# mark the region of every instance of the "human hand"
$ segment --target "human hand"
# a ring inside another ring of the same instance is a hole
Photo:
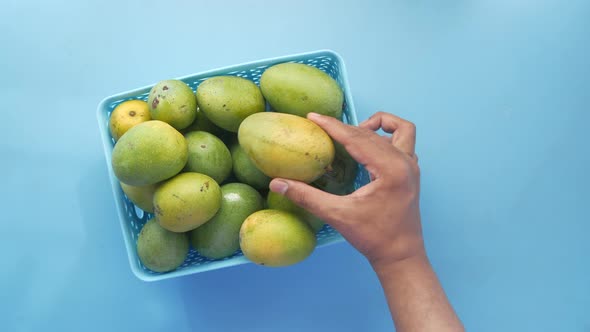
[[[335,140],[341,143],[355,160],[365,166],[373,181],[347,196],[338,196],[327,193],[301,182],[282,179],[273,179],[270,185],[271,190],[283,194],[296,203],[327,222],[336,229],[356,248],[367,257],[381,282],[397,331],[465,331],[448,300],[427,258],[423,242],[419,209],[420,173],[415,152],[415,125],[391,114],[378,112],[357,127],[347,125],[333,118],[309,113],[308,118],[320,126]],[[380,128],[392,136],[381,136],[374,132]]]
[[[307,184],[298,181],[283,179],[273,179],[270,185],[271,190],[282,194],[328,223],[336,229],[356,248],[365,255],[374,268],[417,256],[425,257],[421,228],[419,207],[420,173],[414,149],[416,133],[415,126],[411,123],[391,114],[378,112],[362,123],[358,127],[347,125],[334,118],[311,113],[307,117],[322,128],[336,141],[342,144],[355,160],[365,166],[373,181],[347,196],[339,196],[326,193]],[[381,129],[393,136],[381,136],[374,132]]]

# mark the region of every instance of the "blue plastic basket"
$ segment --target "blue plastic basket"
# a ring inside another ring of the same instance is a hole
[[[134,274],[140,279],[146,281],[155,281],[243,264],[249,262],[239,250],[230,257],[218,260],[213,260],[200,256],[192,247],[184,263],[174,271],[163,273],[154,272],[144,267],[137,255],[136,244],[137,238],[142,227],[153,215],[144,212],[129,201],[123,192],[111,166],[111,155],[115,143],[110,134],[108,125],[110,114],[117,105],[126,100],[135,99],[147,100],[149,92],[153,85],[144,87],[110,96],[101,101],[98,107],[97,114],[108,170],[117,210],[131,268]],[[265,69],[275,64],[286,62],[295,62],[308,64],[320,69],[327,73],[338,82],[345,95],[344,122],[354,125],[358,124],[352,97],[343,60],[337,53],[329,50],[316,51],[256,61],[212,70],[178,78],[186,83],[195,91],[199,84],[208,78],[220,75],[231,75],[243,77],[251,80],[258,84],[261,76]],[[317,248],[342,241],[342,236],[327,224],[317,235]],[[356,189],[369,182],[369,177],[366,171],[360,166],[355,182]]]

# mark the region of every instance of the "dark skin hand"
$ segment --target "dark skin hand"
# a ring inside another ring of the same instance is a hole
[[[272,191],[282,194],[327,222],[341,233],[344,238],[367,258],[375,271],[383,287],[397,331],[465,331],[448,300],[428,260],[423,243],[419,203],[420,185],[420,171],[415,153],[416,129],[412,123],[391,114],[378,112],[362,123],[358,127],[347,125],[333,118],[312,113],[307,117],[322,128],[336,141],[342,144],[354,159],[366,167],[373,181],[347,196],[338,196],[326,193],[301,182],[287,179],[273,179],[269,187]],[[380,136],[375,132],[381,129],[392,136]]]

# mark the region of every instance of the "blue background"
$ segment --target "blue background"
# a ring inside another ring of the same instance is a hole
[[[589,190],[590,151],[587,128],[590,123],[590,1],[287,1],[30,1],[4,0],[0,12],[0,132],[1,216],[0,249],[2,256],[0,311],[2,331],[52,330],[245,331],[388,331],[393,327],[378,281],[365,259],[346,243],[322,248],[301,264],[283,269],[269,269],[251,264],[154,283],[140,282],[130,271],[108,178],[95,112],[102,97],[162,80],[246,61],[326,48],[335,49],[345,60],[360,121],[378,110],[393,112],[418,124],[418,151],[422,172],[422,205],[425,239],[432,262],[456,310],[470,331],[590,331]]]

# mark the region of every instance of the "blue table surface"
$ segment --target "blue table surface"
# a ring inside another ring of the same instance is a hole
[[[378,281],[366,260],[346,243],[319,249],[307,261],[288,268],[270,269],[251,264],[152,283],[141,282],[130,271],[111,190],[94,110],[103,97],[170,78],[246,61],[326,48],[339,52],[345,60],[360,121],[378,110],[393,112],[416,123],[422,178],[422,204],[424,235],[431,260],[455,309],[470,331],[590,331],[590,217],[590,151],[587,127],[590,123],[590,1],[582,1],[297,1],[27,1],[7,0],[0,8],[0,130],[1,218],[0,329],[4,331],[93,331],[118,330],[161,331],[388,331],[394,328]]]

